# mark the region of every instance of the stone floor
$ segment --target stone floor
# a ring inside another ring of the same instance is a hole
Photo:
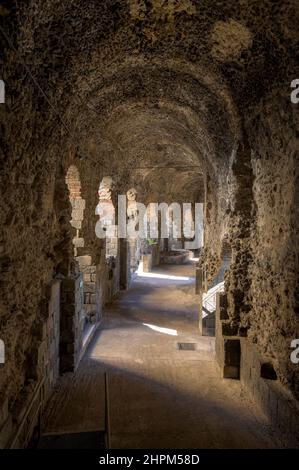
[[[194,265],[158,267],[151,273],[137,277],[130,290],[122,294],[106,312],[101,327],[86,353],[75,375],[69,374],[62,377],[45,413],[45,433],[93,432],[104,428],[104,372],[108,371],[110,414],[111,448],[266,448],[281,447],[277,436],[273,435],[264,418],[242,392],[238,381],[221,379],[214,358],[214,339],[198,335],[198,313],[197,300],[194,294]],[[177,342],[197,343],[196,351],[184,351],[177,348]]]

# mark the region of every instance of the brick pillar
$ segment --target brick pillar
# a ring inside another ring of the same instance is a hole
[[[73,239],[73,243],[75,250],[75,257],[77,254],[77,249],[79,248],[83,248],[84,246],[84,238],[80,237],[79,233],[82,227],[83,213],[84,215],[85,205],[85,200],[81,198],[77,198],[79,199],[75,199],[71,200],[72,210],[72,218],[70,222],[70,223],[76,230],[76,235]]]

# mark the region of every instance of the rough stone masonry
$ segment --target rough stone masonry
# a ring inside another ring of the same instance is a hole
[[[114,180],[113,198],[134,186],[141,202],[205,202],[205,246],[200,255],[199,266],[203,275],[202,290],[212,283],[222,263],[223,244],[229,245],[231,260],[225,276],[226,316],[221,342],[225,336],[246,342],[246,364],[250,367],[250,349],[276,373],[276,381],[295,404],[299,398],[299,366],[290,361],[291,341],[299,337],[298,243],[299,225],[298,106],[290,101],[291,81],[298,77],[298,6],[295,0],[196,1],[114,0],[95,1],[27,0],[23,2],[4,0],[0,8],[0,79],[5,82],[5,103],[0,103],[0,162],[1,168],[0,231],[0,337],[5,345],[5,363],[0,365],[0,447],[10,446],[14,434],[18,429],[19,446],[25,446],[48,394],[59,373],[76,367],[83,347],[83,332],[88,310],[95,324],[100,320],[102,308],[118,292],[120,269],[117,242],[111,241],[112,259],[106,260],[104,242],[95,236],[99,184],[104,176]],[[28,427],[21,430],[24,415],[34,401],[35,407],[27,421]],[[88,267],[78,262],[89,257]]]

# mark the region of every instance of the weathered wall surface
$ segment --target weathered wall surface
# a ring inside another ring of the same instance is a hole
[[[106,299],[115,291],[117,276],[109,280],[109,269],[99,269],[103,244],[94,234],[99,183],[104,175],[112,175],[118,191],[124,194],[129,187],[137,187],[139,201],[198,200],[204,178],[209,186],[206,196],[206,246],[203,256],[209,282],[221,267],[221,251],[224,237],[232,247],[232,260],[226,286],[229,303],[228,311],[233,325],[257,344],[261,352],[272,359],[280,380],[298,394],[298,373],[288,360],[290,340],[298,336],[298,295],[296,281],[298,270],[298,179],[296,110],[286,96],[280,96],[277,82],[285,91],[296,74],[294,51],[298,50],[298,41],[295,0],[274,3],[270,0],[241,2],[227,1],[216,5],[209,0],[195,2],[95,1],[28,0],[24,2],[6,2],[0,13],[0,20],[7,38],[1,37],[1,48],[4,52],[1,74],[7,85],[6,103],[0,106],[1,199],[0,204],[1,235],[0,244],[1,293],[0,336],[6,343],[7,362],[0,370],[0,393],[8,397],[8,406],[11,411],[31,379],[29,364],[41,340],[40,333],[44,320],[40,309],[48,287],[55,277],[76,273],[72,242],[76,232],[70,224],[72,210],[65,178],[68,167],[75,164],[80,176],[82,196],[85,206],[80,237],[84,239],[84,246],[78,246],[78,256],[91,256],[93,266],[98,272],[99,296]]]
[[[226,289],[231,330],[231,334],[248,336],[248,341],[254,343],[262,361],[271,363],[281,383],[287,386],[298,398],[298,366],[290,361],[291,341],[299,336],[298,294],[298,220],[298,117],[295,106],[290,102],[290,96],[286,91],[288,80],[283,86],[277,85],[270,94],[249,110],[244,128],[247,133],[246,144],[237,151],[242,153],[235,164],[232,158],[232,174],[231,183],[234,189],[228,221],[229,227],[229,236],[232,249],[232,261],[226,281]]]
[[[290,361],[291,341],[299,336],[298,286],[299,272],[299,230],[298,179],[299,171],[298,148],[298,131],[299,127],[298,110],[291,102],[288,94],[284,93],[280,84],[263,102],[259,119],[248,119],[248,125],[252,150],[252,161],[254,176],[253,192],[256,209],[256,221],[252,232],[251,247],[253,258],[249,273],[251,280],[250,293],[252,309],[250,315],[249,338],[256,343],[260,352],[270,359],[281,381],[290,386],[299,397],[299,367]]]

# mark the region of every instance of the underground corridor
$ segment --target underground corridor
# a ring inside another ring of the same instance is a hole
[[[101,329],[93,340],[76,373],[64,377],[50,402],[46,411],[45,435],[40,442],[40,448],[59,448],[67,442],[72,446],[72,436],[76,437],[76,445],[80,445],[80,439],[86,435],[95,440],[101,429],[105,429],[105,398],[109,403],[109,420],[108,427],[110,448],[131,449],[206,448],[273,448],[279,445],[279,436],[273,435],[264,417],[242,394],[239,381],[221,379],[215,363],[215,337],[199,335],[197,298],[194,292],[194,264],[170,265],[153,269],[149,278],[146,272],[137,277],[130,288],[108,308]],[[108,384],[108,393],[105,389],[105,373]],[[195,350],[187,348],[193,345]]]
[[[299,185],[298,144],[299,122],[298,11],[295,0],[244,0],[240,1],[188,0],[75,0],[71,2],[59,0],[2,0],[0,7],[0,398],[0,450],[105,449],[299,449]]]

